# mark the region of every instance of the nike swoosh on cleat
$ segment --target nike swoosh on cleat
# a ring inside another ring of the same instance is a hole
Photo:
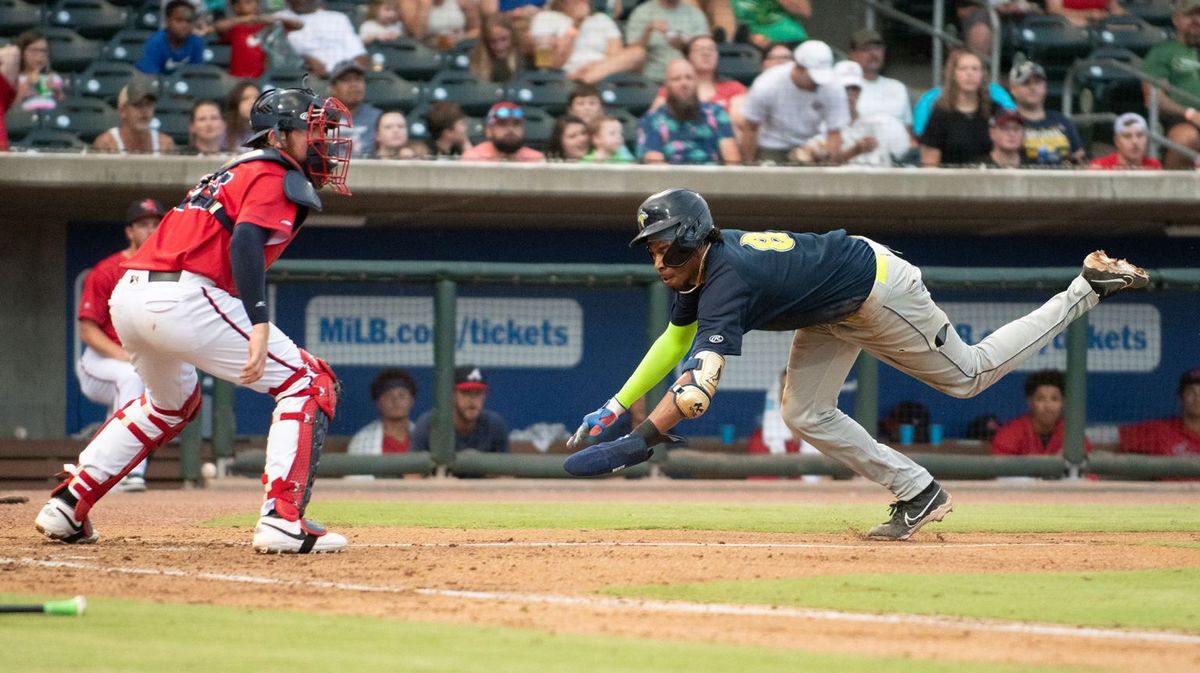
[[[942,492],[940,488],[939,491],[931,498],[929,502],[919,515],[915,518],[910,520],[910,519],[906,512],[903,516],[906,526],[912,526],[919,522],[926,514],[937,498]]]
[[[304,541],[307,537],[307,533],[302,532],[298,534],[294,534],[268,523],[263,523],[262,526],[270,527],[291,538],[300,541]]]

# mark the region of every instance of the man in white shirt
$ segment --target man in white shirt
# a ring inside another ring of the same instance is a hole
[[[278,17],[296,19],[305,25],[302,29],[289,32],[287,36],[288,43],[294,51],[304,59],[306,67],[316,76],[327,77],[338,63],[352,60],[365,69],[370,66],[365,47],[347,16],[343,13],[321,9],[321,0],[287,0],[289,9],[277,13]]]
[[[745,161],[766,160],[786,162],[791,149],[801,147],[820,132],[823,123],[827,132],[826,149],[834,163],[842,153],[841,130],[850,123],[846,92],[838,80],[833,68],[833,55],[828,45],[821,41],[808,40],[793,51],[793,63],[776,66],[760,74],[751,87],[745,99],[742,156]]]
[[[869,119],[879,115],[886,115],[894,118],[902,124],[911,132],[913,124],[912,107],[910,103],[907,87],[899,81],[880,74],[884,66],[886,47],[882,37],[878,31],[863,29],[852,34],[849,57],[861,66],[863,73],[863,80],[857,108],[859,117]]]

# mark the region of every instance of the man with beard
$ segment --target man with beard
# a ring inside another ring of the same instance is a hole
[[[511,102],[499,102],[492,106],[487,115],[485,133],[487,140],[463,152],[462,161],[496,161],[541,162],[545,161],[545,157],[542,153],[524,145],[525,132],[523,107]]]
[[[1158,107],[1163,127],[1167,129],[1170,140],[1200,152],[1200,115],[1197,111],[1200,96],[1200,0],[1177,0],[1172,18],[1176,39],[1159,44],[1149,51],[1143,60],[1143,73],[1163,81],[1192,95],[1185,97],[1172,94],[1158,97]],[[1193,167],[1190,159],[1176,152],[1168,151],[1165,156],[1165,166],[1169,169],[1187,169]],[[1155,94],[1148,83],[1142,83],[1147,108],[1150,108]]]
[[[696,72],[692,64],[683,58],[669,64],[666,70],[666,104],[646,113],[641,120],[638,132],[637,156],[645,163],[700,164],[722,163],[737,164],[741,159],[728,113],[720,105],[700,101],[697,92]]]
[[[155,116],[155,105],[157,97],[152,80],[142,77],[135,77],[118,93],[118,110],[120,125],[109,129],[94,140],[93,148],[98,151],[121,153],[149,153],[157,155],[161,152],[169,152],[175,149],[175,143],[170,137],[151,126]]]
[[[510,449],[508,440],[509,428],[507,421],[498,413],[484,408],[488,392],[487,380],[481,369],[473,365],[456,366],[454,377],[453,421],[455,440],[455,450],[474,449],[482,452],[499,453],[508,453]],[[412,450],[429,452],[433,415],[431,410],[424,413],[416,422],[412,435]]]
[[[825,43],[809,39],[793,51],[793,63],[776,66],[758,76],[751,87],[745,102],[742,155],[749,163],[757,159],[786,162],[791,149],[802,147],[821,131],[822,122],[827,130],[826,148],[830,163],[839,163],[843,160],[841,130],[850,124],[847,93],[835,74],[832,50]]]

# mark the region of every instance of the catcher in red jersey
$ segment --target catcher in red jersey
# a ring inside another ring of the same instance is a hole
[[[270,321],[264,274],[297,234],[310,210],[322,208],[316,191],[324,186],[345,195],[352,142],[341,135],[353,124],[348,111],[338,99],[318,97],[309,89],[272,89],[259,96],[251,109],[251,124],[256,133],[246,144],[253,148],[204,178],[163,218],[154,234],[121,266],[125,270],[111,297],[111,321],[146,389],[142,395],[116,411],[80,455],[77,466],[55,490],[36,518],[36,528],[49,538],[66,542],[94,542],[99,538],[88,516],[93,506],[145,457],[177,435],[197,413],[200,397],[196,369],[272,396],[276,403],[267,442],[264,498],[252,542],[258,552],[334,552],[343,550],[347,540],[304,518],[328,424],[335,412],[337,381],[328,365],[299,348]]]

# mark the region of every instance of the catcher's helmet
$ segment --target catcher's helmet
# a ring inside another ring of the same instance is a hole
[[[657,193],[644,201],[639,208],[638,215],[639,234],[630,242],[630,247],[639,244],[646,244],[653,240],[668,240],[672,243],[662,258],[666,266],[675,267],[684,265],[702,244],[717,237],[718,231],[706,202],[698,193],[686,189],[676,188]]]
[[[245,144],[251,147],[262,146],[269,131],[303,131],[307,132],[308,150],[304,163],[309,178],[317,188],[328,185],[338,193],[350,194],[345,184],[352,148],[350,138],[339,135],[342,129],[348,129],[353,125],[350,113],[337,98],[322,98],[306,87],[265,90],[255,101],[250,111],[250,124],[255,133]]]

